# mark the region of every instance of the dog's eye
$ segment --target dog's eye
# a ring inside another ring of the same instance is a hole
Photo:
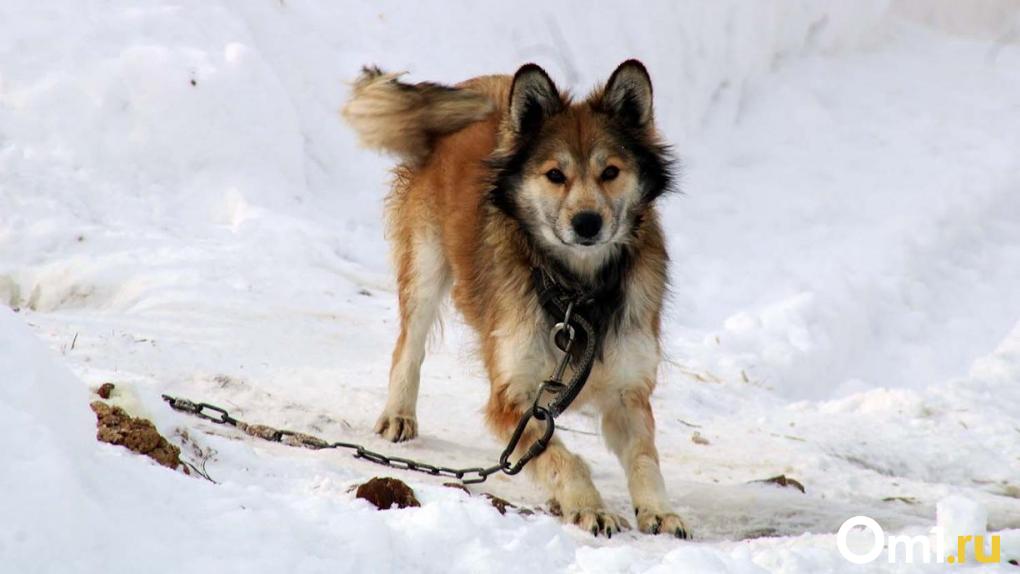
[[[564,173],[559,169],[553,168],[546,172],[545,175],[549,181],[555,184],[562,184],[566,182],[566,177]]]
[[[619,174],[619,169],[615,166],[610,165],[604,169],[601,175],[601,181],[611,181],[615,179]]]

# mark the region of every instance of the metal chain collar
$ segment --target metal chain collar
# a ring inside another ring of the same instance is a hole
[[[354,457],[392,468],[454,478],[465,484],[484,483],[490,475],[500,472],[510,475],[518,474],[528,463],[546,450],[556,429],[554,419],[566,409],[586,383],[594,361],[594,335],[588,322],[574,312],[574,301],[566,305],[563,321],[556,323],[551,330],[552,343],[561,350],[563,355],[551,378],[543,382],[539,387],[532,405],[521,417],[496,466],[456,468],[434,465],[401,457],[390,456],[368,449],[362,445],[346,442],[331,442],[309,434],[257,424],[247,423],[231,416],[226,409],[204,402],[198,402],[163,394],[162,398],[175,410],[191,414],[218,424],[234,427],[249,435],[269,441],[316,450],[329,449],[345,449],[354,451]],[[576,334],[575,326],[585,332],[585,351],[569,385],[561,381],[571,360],[570,352]],[[517,449],[531,419],[543,422],[545,427],[542,433],[515,462],[510,458]],[[540,401],[547,392],[553,397],[546,406]],[[565,343],[557,336],[566,332]]]

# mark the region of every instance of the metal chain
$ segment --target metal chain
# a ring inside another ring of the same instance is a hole
[[[390,456],[368,449],[362,445],[346,442],[331,442],[309,434],[257,424],[250,424],[231,416],[226,409],[204,402],[197,402],[164,394],[162,398],[175,410],[191,414],[218,424],[234,427],[252,436],[269,441],[316,450],[329,449],[351,449],[357,458],[392,468],[454,478],[465,484],[484,483],[490,475],[500,472],[515,476],[532,460],[546,450],[555,431],[555,418],[564,411],[586,382],[594,359],[592,347],[593,336],[586,321],[579,321],[579,327],[586,331],[587,347],[582,364],[568,387],[561,380],[571,359],[570,350],[575,338],[575,330],[570,320],[578,321],[579,316],[573,316],[574,302],[567,305],[563,321],[553,326],[551,334],[554,344],[564,353],[551,378],[540,385],[531,408],[523,414],[495,466],[456,468],[434,465],[401,457]],[[544,423],[544,431],[515,462],[510,461],[532,419]],[[541,401],[545,392],[554,395],[550,405],[543,405]],[[557,336],[562,332],[566,333],[566,341],[561,345]]]
[[[489,467],[454,468],[439,466],[400,457],[390,456],[370,450],[361,445],[347,442],[331,442],[309,434],[257,424],[250,424],[231,416],[228,411],[218,406],[203,402],[194,402],[184,398],[167,395],[162,395],[163,399],[175,410],[194,415],[218,424],[234,427],[252,436],[269,441],[316,450],[329,449],[344,449],[353,451],[355,457],[388,467],[426,473],[431,475],[455,478],[467,484],[484,482],[491,475],[504,469],[502,464]]]

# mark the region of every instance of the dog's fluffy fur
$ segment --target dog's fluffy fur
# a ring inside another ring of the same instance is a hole
[[[654,443],[654,420],[649,401],[660,359],[659,332],[668,256],[653,201],[670,188],[670,159],[654,128],[651,79],[643,65],[633,59],[620,65],[605,85],[578,103],[558,90],[547,74],[535,64],[524,65],[514,76],[484,76],[450,87],[429,83],[407,84],[375,68],[366,68],[342,113],[367,146],[396,154],[401,160],[388,201],[388,225],[397,269],[401,327],[392,360],[388,400],[375,430],[391,441],[410,440],[417,435],[416,402],[427,337],[443,300],[452,287],[453,301],[477,334],[492,389],[485,414],[489,425],[502,441],[508,438],[560,356],[548,337],[552,320],[538,303],[531,270],[544,269],[562,286],[594,295],[584,311],[603,334],[599,358],[576,404],[590,403],[602,412],[602,432],[625,469],[639,529],[685,536],[685,527],[668,502]],[[606,510],[585,463],[556,439],[527,469],[548,489],[567,519],[590,531],[610,535],[626,526],[626,520]],[[530,446],[539,427],[529,429],[520,444]]]

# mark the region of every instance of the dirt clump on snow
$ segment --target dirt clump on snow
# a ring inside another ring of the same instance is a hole
[[[800,491],[802,493],[806,493],[806,490],[802,483],[795,479],[783,475],[780,475],[769,478],[760,480],[752,481],[753,483],[772,484],[786,488],[793,488]]]
[[[464,485],[460,483],[452,482],[446,482],[442,484],[445,487],[461,490],[471,496],[470,490]]]
[[[513,509],[517,509],[517,506],[504,499],[488,493],[483,493],[483,495],[490,503],[501,515],[505,515],[508,508]]]
[[[107,382],[101,385],[96,391],[99,396],[104,399],[109,399],[112,393],[116,386],[112,383]]]
[[[100,401],[95,401],[90,405],[97,417],[97,439],[102,442],[123,446],[134,452],[144,455],[169,468],[176,469],[180,466],[180,449],[166,440],[157,430],[154,424],[149,420],[130,416],[122,408],[109,405]]]
[[[420,507],[420,503],[416,497],[414,491],[405,483],[397,479],[376,477],[358,486],[355,496],[368,501],[381,510],[387,510],[395,505],[399,508]]]

